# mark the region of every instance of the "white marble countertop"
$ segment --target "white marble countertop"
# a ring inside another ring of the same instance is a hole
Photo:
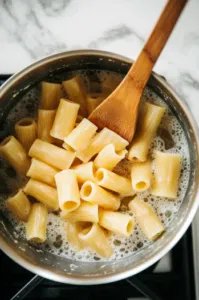
[[[128,57],[135,59],[141,49],[144,42],[152,29],[166,0],[65,0],[31,0],[27,1],[23,0],[0,0],[0,74],[10,74],[18,71],[34,61],[43,57],[60,51],[85,48],[105,50],[121,54]],[[190,0],[183,13],[175,29],[154,70],[167,78],[168,81],[187,103],[191,109],[199,125],[199,18],[198,14],[199,10],[199,0]],[[199,225],[199,213],[198,211],[197,225],[195,222],[195,227]]]

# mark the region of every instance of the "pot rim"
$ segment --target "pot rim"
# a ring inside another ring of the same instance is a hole
[[[136,274],[146,269],[162,258],[165,254],[169,252],[180,239],[188,228],[191,223],[199,205],[199,186],[197,189],[194,201],[190,205],[190,209],[186,219],[180,229],[165,247],[151,257],[145,262],[133,268],[111,274],[97,276],[91,275],[93,276],[84,277],[68,274],[65,276],[46,269],[34,264],[22,257],[5,242],[1,236],[0,238],[0,247],[2,251],[18,264],[30,271],[44,278],[63,283],[72,284],[88,285],[109,283],[127,278]],[[78,55],[85,56],[101,56],[114,59],[118,59],[126,63],[132,63],[134,61],[121,55],[105,51],[95,50],[74,50],[72,51],[66,51],[47,56],[41,59],[36,61],[12,76],[1,86],[0,93],[0,97],[10,89],[15,81],[23,77],[31,71],[43,65],[49,61],[54,61],[70,56]],[[199,153],[199,132],[197,124],[192,114],[184,101],[177,94],[172,88],[161,76],[154,72],[152,72],[152,76],[165,88],[173,95],[182,109],[186,114],[191,124],[197,147],[197,153]]]

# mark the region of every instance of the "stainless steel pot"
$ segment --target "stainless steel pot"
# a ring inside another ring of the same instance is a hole
[[[56,281],[73,284],[96,284],[107,283],[125,278],[134,275],[152,265],[168,252],[179,240],[187,229],[193,219],[199,203],[199,182],[198,169],[199,161],[198,157],[199,153],[198,130],[193,117],[185,103],[176,94],[162,77],[153,73],[148,84],[155,92],[161,96],[172,109],[174,113],[178,118],[185,132],[189,147],[191,172],[187,191],[183,202],[178,213],[163,236],[158,240],[147,247],[138,252],[118,261],[106,262],[80,262],[74,261],[39,251],[31,246],[26,241],[15,238],[14,229],[4,216],[0,213],[0,247],[7,255],[22,266],[33,272],[43,277]],[[2,87],[0,91],[0,122],[4,121],[8,112],[19,99],[31,88],[40,81],[50,77],[58,78],[64,73],[75,70],[82,69],[93,69],[108,70],[126,74],[132,63],[130,59],[114,54],[101,51],[88,51],[81,50],[76,51],[60,53],[43,59],[33,64],[11,77]]]

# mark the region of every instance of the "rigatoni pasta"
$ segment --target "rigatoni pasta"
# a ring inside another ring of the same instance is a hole
[[[88,147],[89,143],[90,145],[91,140],[94,136],[97,130],[97,125],[96,127],[93,123],[86,119],[83,119],[77,126],[77,127],[73,129],[71,133],[65,138],[64,137],[64,142],[77,151],[81,151]]]
[[[15,130],[17,138],[25,150],[28,152],[31,146],[36,139],[37,137],[37,125],[34,119],[32,118],[24,118],[20,120],[15,124]]]
[[[56,186],[54,176],[60,171],[34,158],[32,158],[30,168],[28,169],[27,176],[39,181],[43,182],[49,185],[54,187]]]
[[[128,235],[132,234],[134,226],[134,221],[132,217],[126,214],[123,214],[119,212],[115,212],[101,209],[99,211],[99,225],[106,229],[107,229],[117,234],[125,236],[130,236]]]
[[[140,163],[138,162],[133,164],[131,170],[131,176],[132,186],[135,192],[142,192],[150,188],[152,180],[152,170],[151,161],[145,161],[147,162]]]
[[[87,222],[98,223],[99,219],[98,212],[98,205],[89,203],[84,201],[82,201],[79,207],[76,209],[70,212],[65,211],[61,211],[60,215],[62,219],[71,223],[82,222]]]
[[[86,181],[82,186],[80,192],[81,199],[82,199],[91,203],[96,204],[104,208],[112,210],[116,210],[119,208],[120,204],[120,198],[117,196],[105,190],[101,187],[91,181]]]
[[[84,224],[83,226],[82,223],[66,223],[65,229],[66,228],[67,239],[69,243],[76,247],[78,251],[83,249],[85,247],[85,243],[81,240],[80,239],[78,235],[79,235],[84,228]]]
[[[78,182],[81,184],[88,180],[95,181],[94,172],[95,172],[95,168],[93,162],[88,162],[90,163],[80,164],[73,167],[72,168],[75,172],[76,173]]]
[[[45,242],[46,239],[47,223],[48,212],[45,206],[39,203],[34,203],[32,206],[31,211],[29,216],[28,221],[26,225],[26,237],[28,241],[30,241],[29,240],[34,242],[41,243]]]
[[[78,236],[80,239],[82,241],[88,246],[95,251],[100,255],[103,257],[109,257],[113,254],[113,250],[109,244],[109,243],[105,234],[102,228],[97,224],[93,224],[93,225],[89,227],[84,229],[80,232]]]
[[[69,151],[67,151],[49,143],[41,140],[37,139],[33,144],[29,151],[29,156],[30,156],[37,159],[42,161],[47,164],[51,166],[61,170],[68,169],[71,165],[73,161],[75,158],[75,152]]]
[[[129,209],[134,213],[140,227],[148,239],[153,240],[157,239],[157,238],[164,230],[164,229],[163,225],[158,217],[152,208],[152,207],[135,197],[129,204]]]
[[[138,131],[130,147],[128,155],[129,160],[138,161],[143,162],[147,160],[147,156],[149,148],[151,144],[152,140],[156,133],[157,129],[164,114],[166,108],[155,105],[148,103],[144,103],[143,107],[143,111],[140,117],[137,131]]]
[[[118,151],[118,152],[115,151],[115,147],[114,144],[109,144],[103,148],[96,157],[94,161],[94,164],[96,168],[104,168],[108,170],[113,170],[116,165],[123,159],[124,159],[128,151],[126,149]]]
[[[59,205],[59,206],[61,210],[69,212],[74,210],[78,208],[80,204],[80,194],[78,185],[77,180],[77,176],[74,170],[63,170],[55,175],[55,179],[58,193]]]
[[[87,114],[86,97],[86,91],[84,85],[80,76],[76,76],[68,80],[62,82],[62,84],[70,100],[71,100],[79,104],[80,106],[80,114],[84,117],[85,117],[89,114]]]
[[[55,138],[54,138],[50,135],[50,131],[52,127],[55,118],[56,112],[56,110],[49,110],[39,109],[38,112],[38,122],[37,126],[38,130],[38,138],[42,140],[50,143],[54,143],[55,142]]]
[[[111,171],[107,170],[103,168],[99,168],[95,174],[95,176],[97,184],[105,188],[118,193],[125,196],[130,195],[134,195],[135,193],[132,187],[131,181],[129,179],[119,175]]]
[[[77,116],[79,108],[79,104],[75,103],[72,102],[66,99],[61,99],[56,113],[52,128],[51,127],[50,135],[55,138],[62,140],[69,135],[69,134],[73,129],[75,127],[75,123]]]
[[[128,141],[127,141],[121,137],[116,133],[112,131],[107,128],[105,128],[97,134],[93,139],[90,144],[85,150],[78,152],[77,152],[76,156],[81,160],[84,162],[88,162],[94,155],[100,152],[103,148],[109,144],[114,144],[116,152],[124,149],[129,144]]]
[[[59,206],[58,201],[57,190],[54,188],[42,182],[32,179],[30,179],[23,189],[24,193],[33,197],[44,205],[51,210],[58,210]]]
[[[157,151],[156,153],[155,162],[155,166],[156,164],[155,170],[154,181],[153,181],[151,193],[154,195],[163,197],[167,197],[171,199],[175,199],[177,197],[178,185],[179,178],[180,174],[181,164],[181,157],[179,154],[169,153],[165,153]]]
[[[103,128],[93,140],[92,145],[94,147],[99,151],[107,145],[111,143],[114,144],[116,152],[124,149],[129,144],[127,140],[123,139],[123,138],[113,131],[107,128]]]
[[[13,136],[9,136],[3,140],[0,145],[0,156],[1,156],[6,160],[7,160],[10,165],[19,173],[26,174],[27,171],[30,165],[30,160],[27,155],[25,150],[17,139]]]
[[[41,94],[40,105],[41,109],[49,110],[56,109],[59,103],[59,102],[61,95],[61,85],[59,84],[46,82],[42,82],[41,85]]]
[[[7,206],[10,211],[19,219],[22,221],[27,222],[30,213],[31,205],[31,204],[29,200],[22,190],[20,189],[14,196],[10,197],[7,201]]]
[[[89,115],[91,114],[94,109],[102,103],[105,98],[106,100],[107,94],[101,95],[103,94],[96,94],[94,95],[87,95],[86,101],[87,103],[87,110]]]
[[[63,148],[69,151],[75,152],[75,150],[70,146],[66,143],[63,143],[62,146]]]
[[[81,160],[81,161],[85,163],[89,162],[94,155],[98,153],[97,147],[96,149],[92,144],[92,140],[91,143],[87,148],[82,151],[76,153],[76,157]],[[98,135],[99,134],[95,135],[98,136]]]

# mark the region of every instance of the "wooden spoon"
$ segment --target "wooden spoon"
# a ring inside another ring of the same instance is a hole
[[[150,76],[154,65],[158,58],[170,35],[187,1],[188,0],[168,0],[166,5],[155,27],[152,32],[138,57],[123,80],[113,93],[106,99],[93,111],[89,117],[89,119],[101,129],[106,127],[114,131],[130,142],[134,136],[139,105],[140,100],[145,87]]]

